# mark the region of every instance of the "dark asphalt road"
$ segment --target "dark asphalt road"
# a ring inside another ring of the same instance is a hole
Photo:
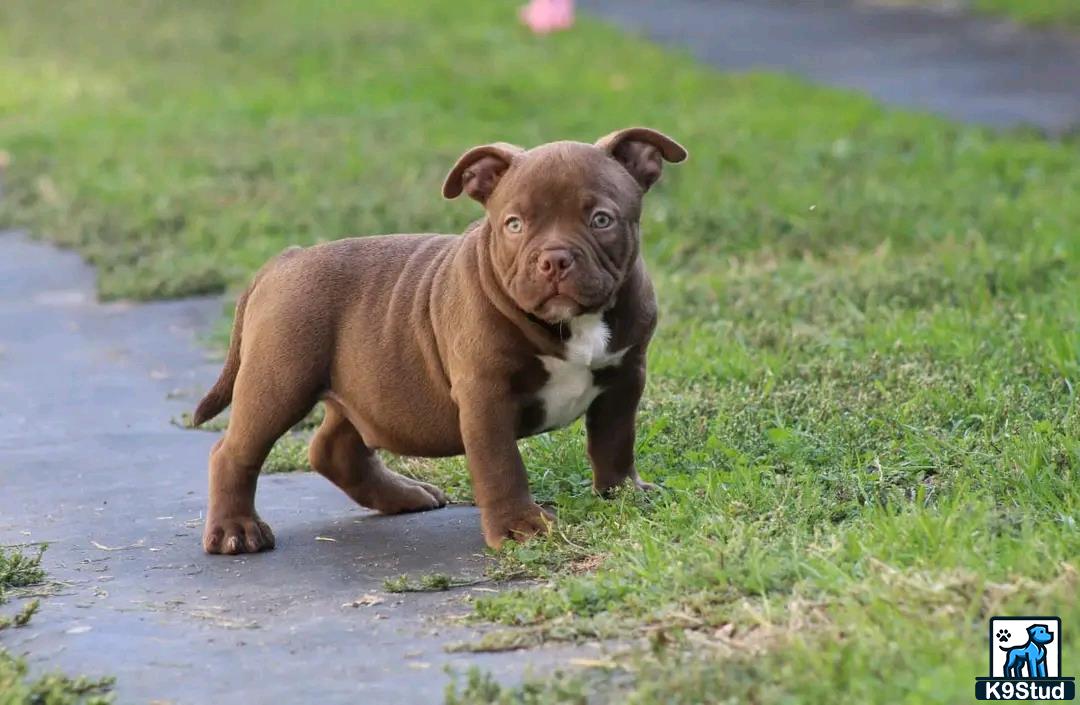
[[[787,72],[827,85],[860,90],[890,104],[941,114],[955,119],[998,127],[1035,126],[1054,136],[1080,125],[1080,36],[1027,29],[999,19],[925,7],[846,0],[581,0],[582,7],[588,12],[667,44],[686,48],[702,60],[723,70],[763,70]]]

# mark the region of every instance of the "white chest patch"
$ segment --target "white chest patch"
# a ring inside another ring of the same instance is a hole
[[[549,375],[547,382],[537,393],[544,406],[545,414],[543,429],[548,430],[568,425],[581,416],[602,390],[594,384],[593,370],[619,365],[627,349],[613,353],[607,351],[610,333],[600,314],[587,314],[572,319],[570,323],[571,337],[565,342],[566,350],[565,358],[541,355],[540,359]]]

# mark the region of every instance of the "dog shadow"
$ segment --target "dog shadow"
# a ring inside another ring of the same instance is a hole
[[[381,582],[385,579],[402,575],[441,573],[456,577],[471,578],[482,576],[489,561],[482,535],[478,509],[469,505],[450,505],[437,510],[388,516],[365,510],[329,519],[318,519],[282,527],[277,533],[277,548],[269,554],[300,574],[330,570],[350,582]]]

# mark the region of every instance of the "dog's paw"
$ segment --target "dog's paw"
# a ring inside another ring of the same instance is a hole
[[[485,541],[490,548],[499,549],[505,540],[525,541],[537,535],[549,533],[556,520],[553,513],[534,503],[531,503],[516,509],[490,510],[482,510],[482,522]]]
[[[633,486],[638,490],[645,492],[653,492],[659,490],[660,486],[653,483],[643,481],[639,478],[635,478],[633,481]]]
[[[594,482],[594,491],[602,497],[609,498],[613,496],[620,488],[627,487],[644,492],[651,492],[659,490],[659,486],[652,483],[645,482],[636,477],[628,477],[612,484],[603,484],[598,482]]]
[[[384,514],[392,514],[425,511],[444,507],[448,502],[448,498],[442,490],[432,484],[398,476],[391,481],[384,484],[361,503]]]
[[[230,554],[253,553],[274,548],[275,540],[269,525],[262,521],[257,517],[241,517],[218,519],[208,518],[204,529],[203,542],[204,550],[210,554]]]
[[[417,480],[412,480],[412,482],[424,489],[427,492],[435,499],[437,507],[443,507],[447,505],[449,501],[448,496],[438,487],[429,483]]]

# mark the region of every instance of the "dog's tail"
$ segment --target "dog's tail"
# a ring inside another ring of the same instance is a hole
[[[254,281],[241,295],[237,302],[230,343],[223,367],[218,379],[197,406],[192,419],[192,427],[196,427],[218,415],[231,403],[234,385],[240,365],[240,350],[244,315],[249,297],[255,286]]]

